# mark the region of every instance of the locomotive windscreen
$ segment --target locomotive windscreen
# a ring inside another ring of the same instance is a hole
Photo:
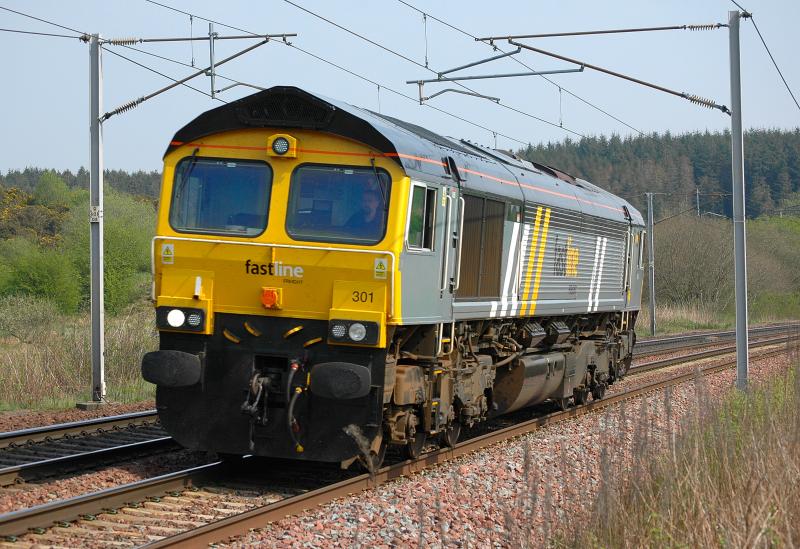
[[[305,165],[297,168],[292,176],[286,223],[287,232],[293,239],[323,242],[349,243],[366,245],[378,243],[385,235],[390,189],[390,177],[385,171],[368,168],[314,165]]]
[[[260,235],[266,228],[272,177],[272,171],[267,162],[213,159],[193,156],[181,160],[176,166],[170,213],[170,225],[178,232],[233,235],[250,237]]]

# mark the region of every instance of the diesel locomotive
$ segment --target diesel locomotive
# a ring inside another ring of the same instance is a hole
[[[245,454],[348,463],[360,453],[379,463],[388,445],[399,445],[410,458],[418,455],[429,441],[454,446],[463,427],[548,400],[563,408],[602,397],[608,385],[623,376],[630,365],[643,280],[643,219],[628,202],[565,172],[467,141],[444,137],[419,126],[292,87],[273,87],[201,114],[177,132],[166,150],[156,236],[153,241],[153,296],[161,347],[142,358],[142,376],[157,386],[157,408],[163,427],[184,447],[226,454]]]

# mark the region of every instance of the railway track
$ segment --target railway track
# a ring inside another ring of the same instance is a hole
[[[297,462],[291,462],[292,469],[284,469],[281,464],[256,458],[247,458],[226,462],[218,462],[13,513],[0,517],[0,536],[5,536],[7,546],[29,547],[32,543],[73,546],[78,535],[92,536],[93,541],[127,546],[170,547],[193,547],[215,542],[295,513],[462,456],[503,440],[519,436],[553,423],[599,410],[621,401],[691,380],[698,374],[689,372],[634,388],[585,405],[549,414],[488,432],[461,442],[455,448],[437,449],[426,453],[416,460],[396,463],[371,474],[352,476],[331,469],[311,471],[309,481],[297,483]],[[729,347],[652,362],[633,368],[629,376],[731,353],[734,347]],[[769,339],[753,344],[753,348],[772,347],[750,358],[757,360],[785,353],[787,342],[797,338],[788,336]],[[720,363],[702,368],[701,373],[706,376],[729,368],[736,361],[728,359]],[[274,478],[261,493],[259,486],[265,479],[265,471],[271,471]],[[243,475],[244,481],[232,481],[232,475]],[[15,537],[29,532],[24,541]],[[250,495],[242,501],[242,489]]]
[[[634,353],[635,358],[654,355],[675,350],[681,350],[700,347],[728,341],[735,341],[735,331],[731,330],[723,331],[709,331],[671,336],[644,339],[637,341]],[[785,323],[781,324],[755,327],[749,328],[749,338],[758,338],[789,333],[800,333],[800,323]]]
[[[24,481],[36,480],[61,473],[86,469],[100,464],[123,460],[147,453],[167,451],[178,447],[158,425],[156,410],[149,410],[135,413],[0,433],[0,487]],[[717,331],[649,339],[638,342],[635,358],[640,359],[673,350],[694,348],[723,343],[727,340],[733,340],[734,331]],[[763,337],[792,330],[792,325],[784,324],[751,328],[751,337]],[[643,367],[656,368],[648,364],[633,366],[639,372]],[[724,352],[729,352],[731,348],[723,347]],[[793,329],[800,330],[799,324]],[[694,358],[702,358],[695,353]],[[683,357],[675,357],[676,362]]]
[[[0,487],[17,483],[21,481],[37,479],[71,470],[82,469],[98,464],[144,454],[173,449],[178,447],[159,425],[155,410],[122,415],[0,433]]]

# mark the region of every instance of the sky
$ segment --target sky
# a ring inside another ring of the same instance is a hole
[[[285,0],[258,1],[157,0],[163,4],[194,14],[194,18],[143,0],[0,0],[0,5],[88,33],[99,33],[106,38],[151,38],[208,35],[208,18],[260,34],[297,33],[289,46],[273,41],[217,69],[220,75],[259,86],[292,85],[422,125],[436,132],[506,149],[595,135],[635,135],[653,132],[719,131],[730,126],[730,118],[718,111],[593,71],[549,76],[553,84],[538,76],[465,82],[477,92],[502,99],[500,105],[486,99],[446,93],[426,103],[474,123],[474,125],[419,103],[417,86],[406,81],[432,77],[434,73],[496,55],[490,47],[432,19],[436,17],[473,35],[484,36],[695,24],[727,23],[729,10],[737,8],[728,0],[505,1],[491,4],[474,0],[403,0],[430,15],[426,23],[421,14],[399,0],[290,0],[408,58],[404,59],[321,20]],[[78,40],[0,32],[4,79],[0,91],[0,172],[31,167],[75,170],[89,164],[89,46]],[[538,47],[680,91],[730,105],[728,29],[708,31],[675,31],[527,40]],[[105,168],[131,170],[159,170],[164,150],[176,131],[199,114],[223,103],[193,90],[179,86],[103,123]],[[800,126],[800,114],[771,63],[750,22],[741,21],[743,119],[745,127],[793,129]],[[112,51],[174,78],[186,77],[195,69],[110,44],[103,53],[103,99],[106,112],[167,85],[170,80],[114,55]],[[741,1],[752,13],[796,97],[800,98],[800,64],[796,60],[800,3],[796,0]],[[208,42],[142,43],[135,48],[187,64],[203,68],[209,62]],[[0,28],[70,34],[74,33],[0,9]],[[514,57],[540,71],[567,69],[576,66],[524,50]],[[460,72],[467,75],[519,72],[527,70],[508,57]],[[250,40],[216,41],[216,59],[221,59],[254,43]],[[249,94],[255,90],[240,85],[218,95],[227,102]],[[203,75],[188,83],[208,93],[210,79]],[[425,96],[453,86],[435,83],[425,85]],[[358,74],[361,79],[303,52],[299,48]],[[214,29],[220,36],[243,33],[217,24]],[[217,89],[231,83],[218,78]]]

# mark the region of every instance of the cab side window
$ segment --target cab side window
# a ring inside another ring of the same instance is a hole
[[[412,191],[407,233],[407,241],[409,248],[419,250],[432,250],[434,241],[436,198],[437,193],[435,188],[428,188],[423,185],[413,184]]]

